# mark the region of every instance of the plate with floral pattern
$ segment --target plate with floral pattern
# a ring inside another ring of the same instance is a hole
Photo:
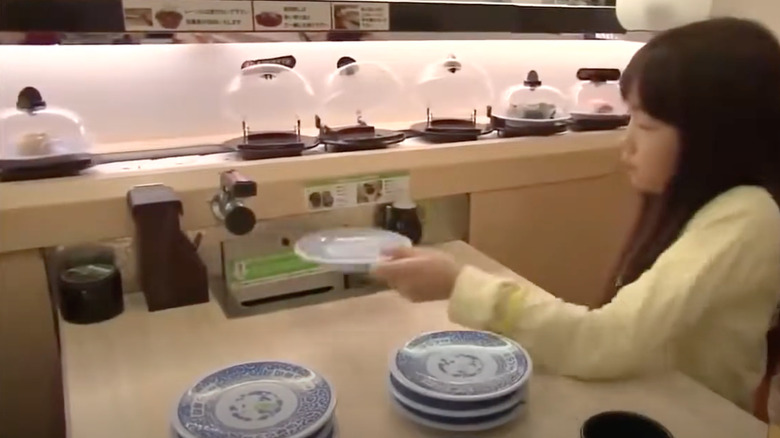
[[[444,331],[423,334],[411,340],[391,358],[390,367],[391,375],[402,385],[412,391],[424,396],[442,400],[463,401],[474,401],[487,400],[503,396],[518,390],[527,382],[532,372],[532,362],[526,351],[517,343],[504,337],[492,333],[479,331]]]
[[[283,362],[254,362],[234,365],[215,372],[201,379],[182,395],[176,409],[176,419],[184,434],[199,438],[304,438],[313,436],[332,419],[336,403],[335,392],[327,380],[310,369],[295,364]]]

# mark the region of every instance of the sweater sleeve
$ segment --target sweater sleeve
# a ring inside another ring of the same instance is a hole
[[[723,290],[719,284],[739,278],[750,256],[750,248],[768,224],[755,219],[755,209],[735,208],[726,201],[698,213],[677,241],[659,257],[653,267],[634,282],[622,288],[612,302],[596,310],[565,302],[531,284],[503,280],[472,267],[465,268],[458,277],[449,305],[450,318],[455,322],[474,329],[495,331],[517,340],[527,349],[541,367],[557,373],[587,379],[618,378],[646,371],[668,369],[674,364],[669,342],[696,321]]]

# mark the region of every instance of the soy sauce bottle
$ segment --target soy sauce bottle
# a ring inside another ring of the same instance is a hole
[[[390,231],[396,232],[407,237],[416,245],[422,240],[422,224],[419,215],[417,205],[411,200],[395,201],[386,207],[385,216],[385,228]]]

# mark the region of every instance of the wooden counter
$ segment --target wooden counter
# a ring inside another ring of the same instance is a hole
[[[447,436],[414,426],[392,411],[386,390],[387,366],[391,351],[421,331],[454,328],[446,319],[446,303],[410,304],[391,291],[228,321],[214,303],[148,314],[139,295],[128,297],[128,311],[115,319],[95,326],[62,325],[62,342],[72,438],[168,438],[169,419],[178,396],[199,377],[219,367],[242,361],[277,359],[299,362],[326,375],[336,387],[338,398],[337,416],[342,438],[415,438]],[[578,437],[579,426],[588,416],[609,409],[634,410],[649,415],[666,425],[677,437],[740,438],[765,438],[768,426],[683,375],[677,374],[630,381],[607,383],[584,383],[554,376],[534,375],[528,417],[484,436],[501,437]],[[441,246],[460,260],[496,273],[513,277],[512,272],[460,241]]]
[[[182,226],[189,230],[217,226],[208,202],[218,189],[218,173],[234,168],[258,183],[258,196],[247,202],[260,220],[307,213],[302,190],[307,181],[391,171],[409,171],[413,198],[420,200],[452,195],[470,194],[469,240],[479,249],[561,297],[579,303],[594,304],[606,274],[622,239],[631,209],[624,182],[617,172],[619,140],[624,133],[618,132],[570,133],[552,137],[509,139],[491,138],[473,142],[429,146],[411,141],[392,149],[344,154],[326,154],[264,161],[244,162],[221,158],[212,162],[171,167],[114,172],[101,167],[77,177],[35,181],[0,183],[0,389],[0,410],[5,430],[43,438],[57,438],[62,404],[57,366],[58,343],[41,248],[127,237],[134,233],[124,197],[134,185],[158,183],[173,187],[183,202]],[[41,420],[31,425],[22,419],[34,413]],[[559,275],[562,266],[575,275]]]

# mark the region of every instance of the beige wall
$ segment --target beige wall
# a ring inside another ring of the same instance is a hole
[[[720,16],[733,16],[754,19],[759,21],[768,26],[780,37],[780,1],[776,0],[713,0],[713,15]]]
[[[780,37],[780,0],[711,0],[710,16],[732,16],[757,20],[769,27]],[[643,16],[648,20],[650,10],[657,9],[663,9],[672,16],[686,16],[691,21],[702,19],[701,11],[706,9],[708,0],[680,0],[676,2],[665,0],[620,0],[624,16],[636,20]],[[652,36],[652,32],[629,32],[625,39],[630,41],[645,42]],[[701,4],[704,9],[696,8],[694,4]],[[701,12],[692,12],[697,9]]]

